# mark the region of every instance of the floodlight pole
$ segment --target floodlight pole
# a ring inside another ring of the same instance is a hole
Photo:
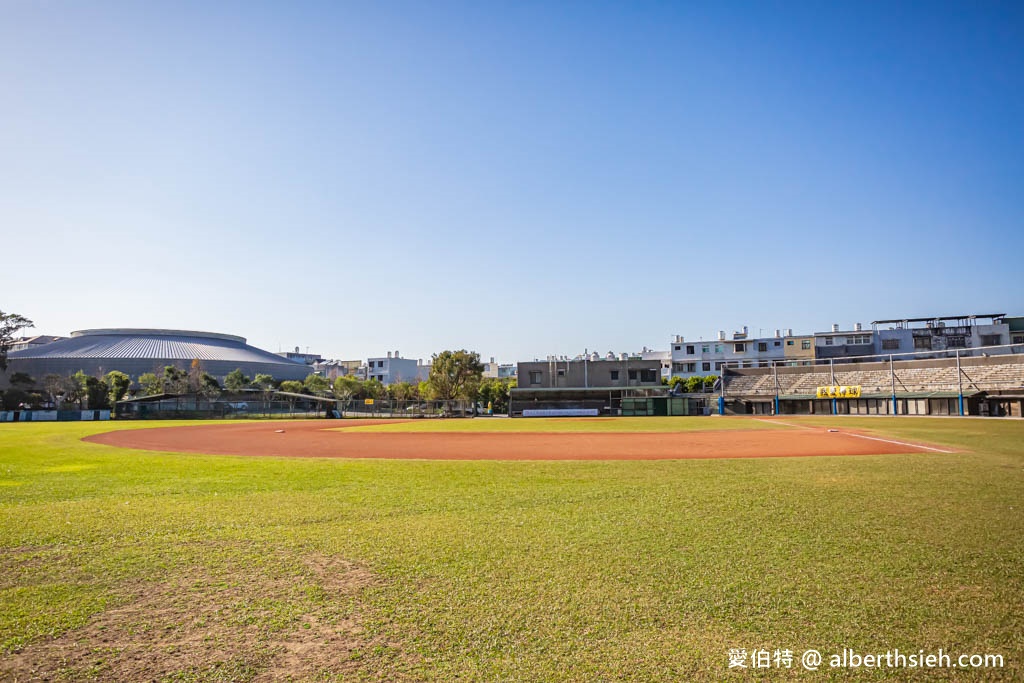
[[[775,395],[774,401],[775,415],[780,414],[779,384],[777,370],[777,361],[773,360],[772,365],[774,379]]]
[[[834,359],[830,357],[830,372],[831,384],[834,388],[836,384],[835,380],[834,367]],[[837,410],[837,399],[832,397],[831,404],[831,409],[832,415],[836,415],[838,411]]]
[[[960,360],[960,351],[959,347],[956,351],[956,357],[958,381],[958,400],[959,416],[965,416],[964,407],[964,399],[962,381],[962,376]]]
[[[893,354],[889,354],[889,360],[891,380],[892,404],[893,415],[898,414],[898,405],[896,393],[896,389],[893,358]]]
[[[725,404],[725,374],[727,370],[727,361],[723,360],[721,365],[720,386],[720,395],[718,401],[719,416],[724,416]]]

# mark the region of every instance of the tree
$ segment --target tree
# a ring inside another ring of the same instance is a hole
[[[296,380],[285,380],[280,383],[280,391],[291,393],[302,393],[305,385],[301,382]]]
[[[363,393],[366,398],[378,399],[383,398],[386,394],[386,388],[378,379],[371,379],[363,383]]]
[[[203,377],[206,373],[202,369],[200,359],[193,359],[187,375],[188,393],[200,394],[203,386]]]
[[[110,389],[104,381],[86,374],[80,370],[71,377],[79,387],[78,401],[81,408],[92,410],[109,408],[109,395]]]
[[[485,407],[489,406],[494,414],[499,414],[507,413],[510,391],[516,384],[515,378],[485,378],[481,383],[478,391],[477,398]]]
[[[162,377],[158,377],[155,373],[144,373],[138,377],[138,382],[143,396],[151,396],[164,393],[164,381]]]
[[[325,396],[331,388],[329,380],[318,374],[312,373],[307,376],[302,384],[310,393],[319,396]]]
[[[103,379],[108,387],[108,401],[110,406],[116,408],[117,402],[122,400],[127,393],[131,385],[131,380],[129,376],[122,372],[114,370],[106,374]]]
[[[208,373],[201,372],[198,394],[211,401],[219,396],[222,391],[221,387],[216,378]]]
[[[182,394],[189,393],[190,388],[189,383],[189,374],[177,367],[172,365],[164,366],[163,377],[164,389],[167,393],[178,394]]]
[[[14,338],[14,334],[22,329],[34,327],[34,323],[30,320],[18,314],[0,312],[0,371],[6,370],[8,366],[7,358],[9,350]]]
[[[264,393],[264,398],[268,399],[278,384],[270,374],[256,374],[253,380],[253,386]]]
[[[340,376],[335,379],[333,387],[334,394],[336,398],[342,401],[347,401],[359,395],[362,390],[362,382],[357,378],[350,376]]]
[[[400,401],[407,401],[415,398],[417,387],[408,382],[397,382],[387,387],[387,392],[390,398]]]
[[[224,388],[228,393],[239,393],[251,384],[251,379],[245,375],[241,369],[237,369],[225,375]]]
[[[60,398],[62,400],[66,393],[67,378],[61,375],[54,373],[43,376],[43,388],[53,403],[58,403]]]
[[[432,364],[428,381],[436,398],[442,400],[467,399],[474,396],[481,381],[484,368],[477,353],[465,350],[453,351],[447,350],[432,356]]]

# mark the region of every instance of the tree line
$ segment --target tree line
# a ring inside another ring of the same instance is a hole
[[[276,391],[343,400],[387,399],[399,401],[436,400],[460,400],[477,401],[497,413],[506,413],[511,389],[515,387],[515,378],[485,378],[478,353],[460,350],[435,353],[428,380],[417,382],[401,381],[386,385],[375,379],[364,380],[351,376],[341,376],[332,381],[312,372],[303,380],[277,380],[269,374],[246,375],[240,368],[225,375],[223,384],[204,370],[198,359],[192,361],[188,371],[173,365],[166,365],[162,371],[143,373],[134,384],[128,374],[115,370],[97,378],[80,371],[70,376],[47,374],[40,383],[25,373],[14,373],[10,379],[11,388],[3,394],[3,409],[55,407],[86,409],[109,409],[128,396],[141,397],[164,395],[194,395],[213,400],[224,394],[236,395],[256,391],[268,398]]]

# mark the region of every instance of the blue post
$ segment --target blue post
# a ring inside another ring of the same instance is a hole
[[[724,415],[724,396],[719,396],[718,401],[718,407],[719,415]]]
[[[958,397],[959,403],[959,416],[965,416],[964,403],[964,397],[961,392]]]
[[[775,415],[779,415],[779,397],[775,395],[774,402],[774,407]]]
[[[831,404],[831,413],[832,415],[836,415],[838,414],[837,409],[837,399],[833,398]]]
[[[895,394],[893,394],[892,399],[892,414],[897,416],[898,412],[898,405],[897,398]]]

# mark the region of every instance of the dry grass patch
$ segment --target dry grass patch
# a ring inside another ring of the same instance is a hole
[[[362,624],[360,593],[376,581],[367,569],[339,559],[311,554],[294,563],[277,556],[258,571],[249,563],[221,562],[214,566],[193,566],[157,582],[141,583],[124,589],[118,605],[97,614],[85,625],[56,637],[34,642],[0,661],[0,679],[16,681],[87,680],[236,681],[327,680],[341,677],[370,679],[379,677],[382,660],[402,658],[395,644],[367,633]]]

